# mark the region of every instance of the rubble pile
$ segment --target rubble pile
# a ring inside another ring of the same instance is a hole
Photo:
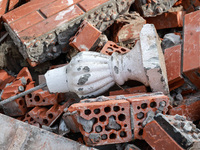
[[[181,150],[185,149],[194,150],[200,149],[200,56],[200,0],[194,0],[60,0],[0,0],[0,7],[0,128],[0,149],[99,149],[128,150],[172,149]]]

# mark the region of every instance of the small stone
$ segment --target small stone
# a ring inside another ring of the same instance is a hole
[[[185,118],[184,117],[177,114],[175,116],[175,120],[185,121]]]
[[[184,131],[187,132],[191,132],[192,131],[192,127],[189,122],[186,122],[183,128]]]
[[[195,133],[193,133],[192,136],[193,138],[198,139],[198,135]]]
[[[181,128],[181,122],[177,121],[175,121],[174,124],[174,126],[178,127],[176,128]]]
[[[18,88],[19,92],[23,92],[24,91],[24,87],[23,86],[19,86]]]

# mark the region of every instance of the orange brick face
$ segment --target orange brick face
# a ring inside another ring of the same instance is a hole
[[[83,39],[88,40],[87,42],[88,44],[84,43],[84,46],[88,49],[92,47],[94,43],[99,37],[100,31],[104,31],[113,23],[117,16],[119,14],[129,8],[129,7],[135,0],[125,0],[127,1],[120,0],[116,1],[106,0],[88,0],[90,1],[80,0],[67,1],[59,0],[51,0],[47,1],[33,0],[3,15],[3,19],[5,23],[5,27],[8,32],[13,35],[11,36],[20,50],[19,50],[23,56],[27,61],[33,67],[48,60],[52,60],[59,56],[62,52],[65,53],[69,47],[69,40],[76,32],[78,27],[83,20],[87,20],[92,26],[86,26],[90,29],[85,28],[79,35],[85,36],[81,38],[76,42],[71,44],[78,49],[83,49],[79,47],[78,42],[84,42]],[[119,2],[119,5],[114,4]],[[93,26],[97,28],[97,29],[91,27]],[[98,13],[100,11],[103,13]],[[85,31],[89,33],[85,33]]]
[[[184,149],[180,147],[168,134],[156,121],[153,121],[151,122],[145,126],[144,131],[143,139],[154,149],[171,149],[182,150]]]
[[[91,131],[86,130],[79,121],[79,129],[83,136],[84,136],[84,140],[86,144],[91,146],[98,145],[117,143],[121,143],[125,141],[131,141],[133,138],[138,139],[142,139],[142,132],[143,128],[142,123],[147,117],[147,112],[151,111],[156,112],[160,106],[160,102],[164,101],[165,105],[162,113],[166,113],[169,102],[169,98],[161,94],[131,94],[127,95],[124,95],[124,99],[120,96],[113,96],[107,97],[107,101],[96,101],[93,99],[89,99],[83,100],[79,103],[74,104],[69,107],[68,111],[70,112],[79,111],[75,118],[82,117],[85,121],[85,122],[89,121],[94,120]],[[117,128],[108,129],[112,116],[114,120],[114,123],[121,127]],[[95,141],[91,139],[91,135],[98,135],[99,139],[98,137]],[[134,129],[134,138],[131,133]]]
[[[199,89],[200,87],[200,82],[199,73],[200,73],[199,69],[200,65],[199,62],[200,50],[199,52],[200,46],[199,40],[200,38],[200,32],[199,28],[200,24],[199,25],[200,19],[200,11],[195,11],[185,16],[184,27],[184,36],[183,55],[183,72],[186,77]]]
[[[76,110],[80,112],[80,116],[85,119],[89,120],[93,118],[95,118],[96,122],[93,127],[92,131],[89,133],[85,132],[81,126],[79,126],[79,128],[83,135],[85,135],[84,140],[86,141],[90,141],[89,138],[89,134],[93,133],[97,133],[102,137],[104,138],[96,144],[98,145],[116,143],[122,143],[120,142],[130,141],[132,138],[131,134],[128,134],[131,132],[130,117],[130,103],[124,100],[120,100],[114,101],[116,100],[112,100],[110,101],[103,102],[87,103],[81,103],[72,105],[69,109],[71,111]],[[116,119],[116,123],[118,123],[121,127],[118,131],[114,130],[107,129],[106,127],[109,121],[109,117],[111,117],[112,115]],[[99,131],[97,132],[96,129],[98,127],[102,128],[101,129],[100,133]],[[97,143],[88,143],[90,142],[86,143],[90,145],[94,145]]]
[[[181,45],[176,45],[178,46],[175,46],[165,49],[165,55],[164,53],[165,59],[166,68],[167,72],[168,82],[170,90],[170,91],[179,87],[184,84],[184,80],[181,74]]]
[[[176,12],[172,12],[164,13],[161,15],[159,15],[155,17],[145,18],[147,22],[147,23],[154,24],[157,30],[158,29],[162,29],[171,28],[182,27],[183,25],[183,18],[186,12],[184,11],[178,11]]]
[[[88,22],[84,21],[79,28],[79,29],[75,35],[75,36],[70,39],[70,45],[80,51],[87,51],[91,49],[91,48],[94,44],[98,38],[100,36],[101,32],[90,24]]]
[[[111,41],[108,41],[104,46],[101,51],[100,53],[102,53],[108,55],[112,55],[113,52],[116,52],[120,54],[124,54],[130,51],[128,48],[126,48],[119,46],[115,43]]]

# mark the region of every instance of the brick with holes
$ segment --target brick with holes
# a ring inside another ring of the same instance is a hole
[[[132,139],[131,131],[130,112],[130,104],[128,101],[121,99],[117,100],[111,100],[102,102],[84,103],[80,103],[74,104],[67,110],[71,111],[69,112],[78,111],[79,119],[78,118],[79,125],[79,129],[84,137],[84,139],[87,145],[100,145],[116,143],[121,143],[129,141],[133,140]],[[109,122],[113,122],[111,123],[109,125]]]
[[[32,81],[32,78],[29,71],[28,72],[28,68],[24,67],[19,73],[15,80],[9,85],[4,88],[1,97],[1,99],[4,100],[12,96],[16,95],[20,93],[28,90],[34,87],[34,81]],[[4,104],[3,107],[4,112],[6,115],[15,116],[20,116],[24,115],[27,111],[27,107],[25,101],[26,100],[22,97],[21,97],[17,99],[8,103]]]
[[[74,36],[70,39],[70,43],[69,44],[73,47],[77,49],[79,51],[89,51],[92,47],[101,34],[101,32],[89,23],[87,21],[83,21],[75,35],[76,36]]]
[[[142,135],[143,123],[148,117],[147,113],[151,111],[154,113],[160,109],[162,113],[166,113],[169,102],[169,98],[161,93],[143,94],[133,94],[116,96],[102,97],[102,96],[95,99],[87,99],[83,100],[79,103],[74,104],[69,107],[68,110],[70,113],[74,113],[74,118],[70,119],[75,122],[73,123],[76,125],[78,124],[80,132],[81,132],[87,145],[91,146],[108,144],[128,142],[134,139],[142,139]],[[162,110],[161,107],[161,102],[164,106],[162,104]],[[134,132],[134,134],[130,133]],[[73,120],[76,119],[76,121]]]
[[[42,125],[50,126],[60,117],[63,112],[65,108],[69,107],[70,103],[71,104],[73,100],[70,100],[66,102],[62,105],[56,104],[49,108],[51,109],[46,108],[48,107],[35,107],[28,113],[30,116],[32,118],[38,123]]]
[[[119,46],[114,42],[110,41],[108,41],[104,46],[100,52],[101,53],[108,55],[112,55],[113,52],[116,52],[120,54],[124,54],[130,51],[128,48],[126,48]]]
[[[63,100],[64,99],[62,99],[58,96],[61,94],[52,94],[48,92],[50,91],[40,89],[40,90],[35,91],[25,96],[25,100],[26,100],[27,107],[41,106],[45,106],[57,104]]]
[[[131,104],[133,111],[134,136],[135,139],[142,139],[143,129],[144,124],[142,123],[147,119],[148,115],[148,112],[151,112],[156,113],[156,112],[161,106],[162,102],[164,104],[163,108],[164,109],[160,112],[164,114],[168,111],[169,102],[169,98],[161,93],[154,93],[150,94],[143,94],[137,95],[126,99],[131,103]]]

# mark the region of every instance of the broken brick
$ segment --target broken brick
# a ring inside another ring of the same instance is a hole
[[[138,40],[139,40],[139,38],[140,32],[143,26],[146,22],[138,13],[134,12],[132,13],[131,13],[120,15],[118,19],[117,18],[114,24],[113,38],[114,42],[120,42],[127,43],[131,41],[134,42]]]
[[[175,89],[183,85],[184,84],[184,80],[181,74],[181,45],[178,45],[165,49],[164,57],[165,55],[165,61],[167,73],[169,88],[170,91]]]
[[[170,109],[169,108],[169,113],[170,115],[174,115],[178,114],[181,115],[186,116],[187,120],[191,121],[195,121],[200,120],[200,104],[199,93],[195,93],[194,95],[188,95],[184,96],[184,97],[183,101],[179,102],[181,103],[177,105],[179,106],[175,106]]]
[[[69,40],[75,33],[82,20],[86,19],[89,23],[100,31],[105,31],[114,21],[118,15],[122,13],[130,7],[134,0],[128,0],[124,1],[122,0],[114,1],[110,0],[86,1],[77,0],[68,2],[62,3],[62,0],[56,0],[44,1],[34,0],[27,3],[9,12],[3,16],[4,24],[6,29],[10,34],[15,43],[18,47],[21,54],[29,63],[33,67],[48,60],[52,60],[59,56],[63,52],[67,52],[69,45]],[[87,35],[82,39],[84,39],[89,36],[94,38],[93,34]],[[91,39],[92,42],[94,39]],[[101,11],[101,13],[97,12]]]
[[[162,29],[171,28],[182,27],[183,25],[183,18],[186,12],[184,11],[178,11],[176,12],[170,12],[164,13],[161,15],[157,15],[159,16],[153,17],[145,18],[147,22],[147,23],[154,24],[157,30]]]
[[[45,106],[57,104],[63,100],[61,98],[60,100],[59,94],[50,94],[49,91],[40,89],[41,90],[34,91],[34,92],[29,94],[25,96],[25,100],[26,100],[27,107],[41,106]]]
[[[164,114],[168,111],[167,107],[169,106],[169,98],[166,96],[162,94],[157,93],[154,93],[150,94],[144,94],[138,95],[132,98],[127,98],[127,99],[130,103],[132,106],[133,112],[134,136],[135,139],[142,139],[143,129],[144,123],[146,119],[147,121],[148,116],[148,112],[152,111],[153,112],[155,113],[159,108],[159,107],[163,107],[162,113],[164,113]]]
[[[108,55],[112,55],[114,51],[115,52],[116,52],[120,54],[124,54],[130,51],[129,49],[119,46],[115,43],[111,41],[108,41],[104,46],[100,52],[100,53]]]
[[[10,75],[4,70],[0,70],[0,90],[2,90],[6,85],[8,83],[12,82],[14,79],[14,77]]]
[[[80,51],[89,51],[99,37],[101,33],[99,30],[94,27],[89,23],[85,21],[83,21],[75,35],[75,36],[70,39],[70,43],[69,44],[73,47]]]
[[[199,67],[200,67],[199,63],[200,57],[199,59],[200,53],[199,54],[200,45],[199,41],[200,33],[199,27],[200,17],[200,10],[195,12],[194,12],[185,15],[184,24],[184,32],[183,55],[183,69],[182,71],[185,76],[190,80],[192,84],[196,86],[197,90],[198,89],[200,88],[200,78],[199,74],[200,72]]]
[[[188,148],[194,149],[198,149],[200,148],[199,146],[200,140],[198,136],[198,135],[200,132],[200,131],[191,121],[185,120],[187,119],[183,116],[177,115],[173,116],[169,115],[157,114],[154,118],[155,120],[166,132],[182,149],[190,149]],[[159,141],[160,139],[158,135]],[[153,134],[152,137],[154,137]],[[168,147],[170,145],[169,143]],[[146,132],[148,132],[147,130]],[[162,140],[161,141],[162,143]]]
[[[84,136],[84,140],[87,144],[88,145],[99,145],[115,143],[120,143],[124,142],[131,141],[132,137],[131,132],[130,113],[130,105],[128,101],[118,99],[120,100],[111,100],[103,102],[86,103],[82,103],[74,104],[68,109],[71,112],[75,111],[76,109],[79,113],[80,117],[81,117],[87,121],[94,119],[96,123],[95,124],[91,126],[91,131],[84,130],[82,126],[83,125],[79,125],[79,129],[83,135]],[[116,130],[114,126],[112,129],[108,127],[109,119],[110,118],[114,118],[116,124]],[[93,134],[100,138],[96,139],[92,137]],[[84,125],[87,126],[87,124]]]
[[[1,99],[3,100],[7,99],[12,96],[14,96],[22,92],[29,90],[29,89],[34,87],[34,83],[32,80],[32,78],[28,70],[28,68],[24,67],[18,74],[18,75],[14,81],[9,85],[4,88],[1,94]],[[25,101],[26,100],[22,97],[15,100],[5,104],[3,106],[4,113],[11,116],[20,116],[24,115],[27,111],[28,110],[26,105]]]
[[[146,125],[143,132],[143,138],[152,148],[156,150],[159,149],[169,149],[184,150],[183,148],[178,145],[158,123],[155,120],[151,122]]]
[[[152,94],[135,94],[115,96],[105,97],[99,97],[95,99],[87,99],[83,100],[79,103],[74,104],[69,107],[68,110],[71,113],[75,112],[76,117],[72,118],[73,121],[76,126],[78,121],[79,125],[79,129],[82,134],[87,145],[99,145],[117,143],[121,143],[124,141],[128,142],[132,140],[132,138],[137,139],[141,139],[142,137],[141,131],[143,130],[144,122],[148,122],[149,116],[146,114],[151,110],[154,114],[157,111],[161,111],[161,113],[167,113],[167,108],[169,104],[169,98],[161,93],[154,93]],[[134,132],[134,137],[130,134],[132,129]],[[73,118],[76,118],[76,122],[74,122]],[[77,110],[78,114],[76,114]]]
[[[60,117],[63,112],[65,108],[69,106],[70,102],[69,101],[67,102],[62,105],[56,104],[54,105],[49,109],[45,107],[35,107],[28,113],[34,120],[42,125],[50,126]]]

